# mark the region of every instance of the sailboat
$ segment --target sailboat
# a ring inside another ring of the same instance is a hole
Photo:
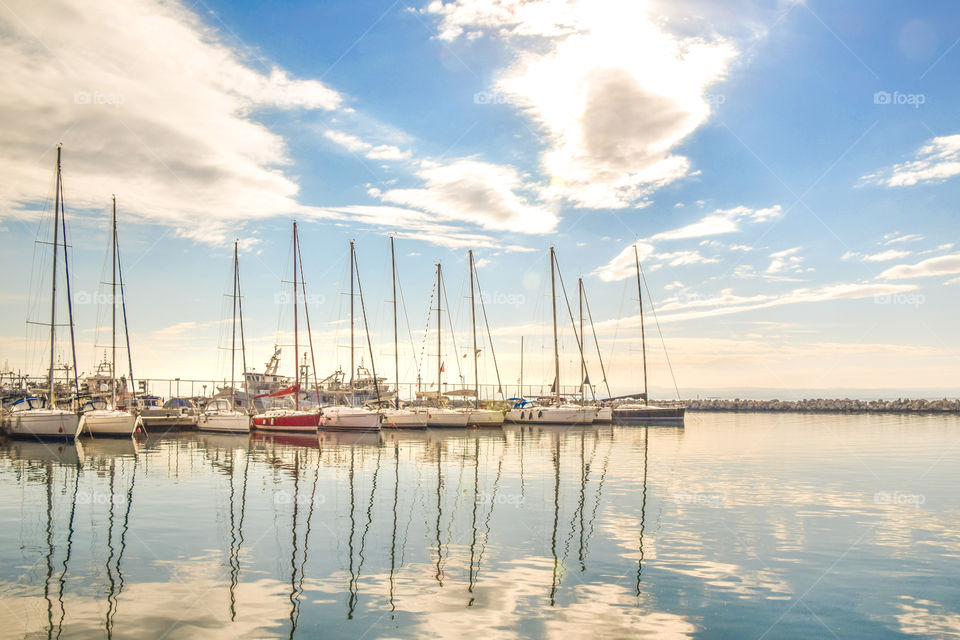
[[[468,253],[468,267],[470,271],[470,294],[473,352],[474,390],[474,407],[459,410],[468,414],[467,426],[476,427],[497,427],[502,426],[504,419],[503,411],[481,408],[479,402],[478,358],[479,354],[477,347],[474,284],[475,268],[472,248]]]
[[[592,389],[589,379],[584,352],[586,341],[584,330],[584,317],[583,313],[585,304],[590,318],[590,323],[597,349],[598,360],[603,374],[603,382],[606,386],[608,396],[611,396],[598,341],[590,312],[582,277],[578,281],[579,313],[579,318],[581,342],[581,404],[586,404],[585,387]],[[597,412],[594,422],[603,423],[608,423],[612,421],[612,406],[596,404],[596,397],[593,402]]]
[[[76,374],[76,352],[73,331],[73,325],[67,245],[65,211],[63,207],[62,192],[61,157],[62,145],[57,146],[55,201],[53,226],[50,339],[50,360],[48,378],[48,397],[25,397],[15,402],[12,406],[9,418],[9,433],[13,436],[45,438],[43,437],[74,439],[79,429],[80,417],[74,410],[57,408],[54,374],[55,364],[57,259],[60,241],[59,234],[61,227],[63,231],[63,252],[66,281],[74,370]],[[79,396],[79,385],[75,375],[74,380],[75,391]]]
[[[253,417],[253,428],[265,431],[294,432],[317,432],[321,418],[319,406],[319,390],[317,389],[317,408],[310,410],[300,410],[301,376],[299,362],[294,362],[296,373],[295,384],[285,389],[269,394],[270,398],[293,395],[295,408],[275,408]],[[293,223],[292,240],[293,268],[294,354],[299,352],[297,300],[299,294],[298,287],[299,283],[306,301],[305,286],[302,281],[302,261],[296,220]],[[304,309],[310,348],[311,358],[313,360],[312,334],[310,330],[308,309]],[[316,368],[314,365],[314,387],[317,388],[315,374]],[[300,280],[298,284],[298,262]]]
[[[506,414],[506,421],[518,423],[538,423],[572,425],[592,424],[597,414],[596,408],[563,402],[560,392],[560,368],[556,300],[556,265],[555,248],[550,246],[551,287],[554,354],[554,369],[553,400],[547,402],[533,401],[517,398],[513,407]]]
[[[469,419],[469,414],[442,406],[441,383],[441,376],[444,370],[442,355],[441,302],[442,280],[442,268],[439,261],[436,265],[437,277],[437,305],[436,309],[437,315],[437,388],[435,396],[436,404],[428,408],[427,415],[427,427],[465,427]]]
[[[351,365],[350,386],[350,405],[336,405],[324,407],[321,412],[320,428],[327,430],[360,431],[379,431],[381,416],[376,412],[363,407],[355,406],[356,400],[353,392],[355,388],[355,376],[358,370],[354,365],[354,275],[359,286],[359,272],[356,265],[356,255],[354,241],[349,242],[350,260],[350,361]],[[373,358],[372,348],[370,354],[373,371],[372,379],[376,390],[377,380]],[[361,308],[366,329],[366,318],[361,285],[360,290]],[[369,332],[367,332],[368,348],[370,344]]]
[[[240,292],[238,253],[238,241],[235,241],[233,256],[233,307],[231,351],[231,377],[229,398],[221,396],[212,398],[205,406],[197,421],[197,429],[207,431],[234,432],[248,432],[250,428],[250,418],[249,413],[236,409],[235,366],[237,323],[239,309],[241,343],[243,370],[246,371],[245,344],[243,333],[242,298]]]
[[[685,407],[681,405],[650,405],[648,397],[647,372],[642,285],[641,273],[637,246],[634,246],[640,317],[644,388],[642,396],[643,403],[632,402],[617,405],[613,408],[612,417],[614,423],[622,425],[641,424],[652,422],[682,423],[684,419]]]
[[[393,296],[393,323],[395,378],[396,392],[392,403],[380,409],[382,417],[382,426],[393,428],[427,428],[427,413],[423,411],[413,411],[400,407],[399,394],[399,362],[398,339],[397,294],[397,274],[394,243],[394,239],[391,235],[390,244]]]
[[[110,382],[111,393],[109,405],[104,399],[96,398],[87,401],[82,407],[81,432],[85,431],[91,436],[131,436],[140,423],[139,417],[130,411],[118,408],[117,397],[116,355],[117,293],[117,279],[119,262],[116,205],[116,195],[112,199],[112,222],[111,231],[112,259],[111,304],[112,308]],[[124,302],[124,329],[130,365],[130,386],[133,387],[132,360],[129,351],[129,333],[126,321],[125,300]],[[132,392],[130,406],[136,406],[135,392]],[[121,273],[121,297],[123,290]]]

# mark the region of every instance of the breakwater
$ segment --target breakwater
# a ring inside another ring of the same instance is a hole
[[[684,401],[689,411],[772,412],[841,413],[903,413],[960,414],[960,400],[943,398],[936,400],[899,398],[891,400],[817,399],[787,400],[754,400],[753,399],[697,399]]]

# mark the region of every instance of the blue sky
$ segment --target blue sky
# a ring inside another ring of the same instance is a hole
[[[14,1],[2,8],[5,93],[1,98],[4,185],[0,186],[5,281],[0,286],[0,360],[12,369],[42,370],[42,333],[23,324],[44,309],[44,239],[56,142],[63,142],[65,186],[75,269],[80,370],[91,371],[106,341],[107,309],[94,303],[103,275],[109,196],[117,192],[136,376],[228,378],[223,351],[231,242],[240,238],[250,366],[262,367],[275,342],[288,343],[291,324],[281,281],[289,278],[290,219],[300,220],[314,331],[323,372],[347,362],[344,304],[347,241],[356,238],[379,370],[391,368],[387,235],[395,233],[409,323],[402,321],[401,378],[435,377],[435,349],[424,335],[435,261],[443,261],[458,342],[444,345],[444,360],[461,361],[470,331],[463,300],[466,249],[476,250],[503,380],[514,384],[519,372],[519,339],[526,336],[526,381],[551,382],[547,248],[555,244],[569,292],[583,275],[613,392],[633,391],[639,384],[639,332],[630,257],[637,241],[681,395],[773,388],[785,396],[812,389],[942,392],[958,376],[956,318],[960,253],[955,212],[960,171],[956,73],[960,64],[960,12],[950,3],[805,3],[602,2],[535,0],[337,3],[104,3],[95,10],[64,0],[46,8]],[[659,396],[674,393],[655,326],[651,326],[651,385]],[[564,381],[578,377],[576,346],[568,330],[562,338]],[[485,350],[481,375],[492,383],[494,370]]]

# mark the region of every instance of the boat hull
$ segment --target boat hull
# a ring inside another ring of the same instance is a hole
[[[356,432],[379,431],[381,427],[381,417],[379,413],[362,409],[350,407],[323,408],[319,428],[323,430]]]
[[[685,407],[659,407],[650,405],[639,407],[617,408],[613,409],[613,424],[625,426],[659,423],[683,424],[685,415]]]
[[[319,426],[321,418],[320,413],[296,412],[289,412],[277,413],[267,412],[253,418],[252,427],[257,430],[269,432],[306,433],[316,432]]]
[[[217,413],[211,414],[201,414],[197,419],[197,429],[202,431],[236,433],[244,433],[249,432],[251,420],[247,414],[238,412],[221,414]]]
[[[608,423],[612,422],[613,416],[613,408],[608,406],[604,407],[598,407],[595,422],[599,422]]]
[[[387,409],[382,412],[382,428],[410,429],[424,429],[428,426],[427,416],[427,412],[417,412],[402,410]]]
[[[9,419],[9,435],[15,437],[65,439],[73,439],[77,434],[79,423],[79,416],[75,413],[67,411],[54,409],[35,409],[30,411],[16,412],[12,413]]]
[[[596,409],[588,407],[534,407],[523,409],[514,409],[507,412],[505,418],[507,422],[526,424],[586,425],[593,424],[596,414]]]
[[[467,426],[474,427],[499,427],[503,425],[504,421],[504,414],[500,411],[479,409],[481,410],[469,410],[468,417]]]
[[[451,410],[443,410],[429,409],[427,413],[427,427],[466,427],[469,417],[469,413],[462,413]]]
[[[124,411],[114,410],[96,410],[83,414],[82,419],[82,427],[80,432],[95,436],[131,437],[137,425],[137,416]]]

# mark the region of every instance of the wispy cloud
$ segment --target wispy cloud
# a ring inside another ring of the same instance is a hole
[[[898,280],[955,274],[960,272],[960,253],[930,258],[914,264],[904,264],[891,267],[880,274],[879,278],[890,280]]]
[[[930,140],[916,152],[913,160],[894,165],[890,168],[861,177],[861,184],[874,184],[891,187],[913,186],[919,184],[942,182],[960,173],[960,134],[937,137]]]
[[[380,144],[375,145],[364,140],[357,136],[340,131],[329,129],[322,134],[328,139],[352,152],[364,154],[367,158],[377,160],[390,160],[395,161],[409,159],[412,154],[409,150],[402,150],[394,145]]]
[[[843,260],[857,260],[865,262],[884,262],[903,258],[911,255],[911,251],[891,249],[872,254],[865,254],[857,252],[848,251],[842,257]]]

